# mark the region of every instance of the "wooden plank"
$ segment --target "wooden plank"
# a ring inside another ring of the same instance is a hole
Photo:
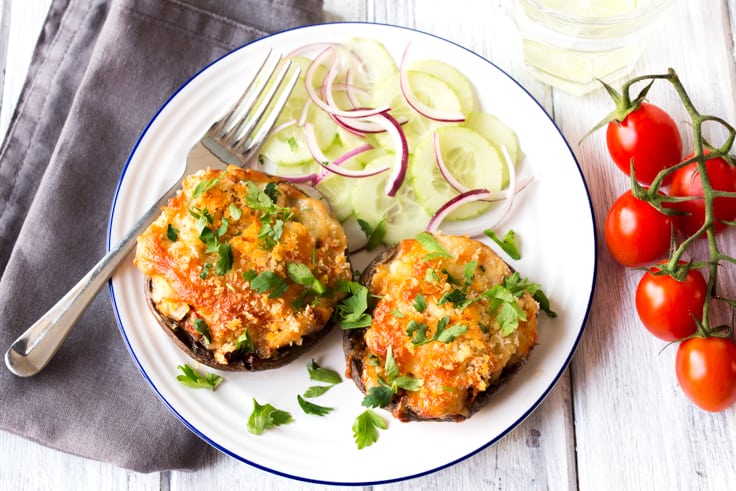
[[[596,296],[586,334],[572,367],[579,483],[581,489],[730,489],[736,481],[736,468],[733,464],[736,438],[736,410],[732,408],[720,414],[705,413],[689,403],[679,389],[674,372],[675,345],[665,348],[665,343],[654,338],[637,321],[633,297],[641,273],[622,268],[612,260],[601,240],[606,209],[628,185],[627,178],[615,168],[605,152],[603,133],[596,134],[581,145],[575,144],[585,132],[611,109],[606,94],[599,91],[579,101],[556,93],[555,100],[557,118],[577,155],[589,184],[599,231],[599,270]],[[678,2],[669,19],[651,42],[636,70],[637,74],[664,72],[670,66],[677,70],[701,111],[716,113],[731,121],[736,121],[734,102],[734,78],[732,26],[728,21],[726,2]],[[678,100],[669,86],[657,84],[648,99],[673,112],[682,132],[688,132],[685,114],[679,109]],[[727,281],[733,291],[732,270]]]

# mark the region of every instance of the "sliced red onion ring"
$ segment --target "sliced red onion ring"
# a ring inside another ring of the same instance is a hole
[[[404,98],[409,105],[420,114],[430,119],[442,122],[461,122],[465,121],[465,115],[460,112],[445,111],[430,107],[421,101],[414,93],[411,87],[409,79],[408,58],[408,53],[410,45],[408,44],[404,51],[399,68],[399,78],[401,91]]]
[[[469,191],[470,189],[461,183],[455,178],[447,167],[442,156],[440,145],[440,141],[438,133],[434,131],[433,135],[433,139],[435,154],[435,159],[440,173],[448,184],[459,193],[463,193]]]
[[[492,214],[497,217],[493,223],[479,221],[476,229],[465,230],[464,233],[471,236],[482,235],[484,230],[497,227],[505,218],[512,206],[516,193],[525,188],[534,178],[528,177],[521,183],[517,182],[517,176],[515,167],[505,146],[501,146],[501,150],[506,164],[509,170],[509,189],[493,192],[483,189],[471,189],[463,192],[449,200],[439,208],[427,226],[427,231],[433,232],[438,230],[441,223],[448,215],[464,204],[477,201],[504,201],[503,206]]]
[[[487,229],[491,229],[496,227],[503,221],[510,210],[513,204],[517,189],[517,178],[515,166],[505,146],[501,146],[501,149],[504,159],[509,171],[509,185],[507,195],[504,201],[503,206],[497,215],[498,217],[495,222],[485,227]]]
[[[365,152],[374,148],[371,144],[366,143],[362,145],[354,148],[339,157],[333,161],[334,165],[342,165],[346,161],[353,157]]]
[[[382,125],[391,138],[396,158],[386,185],[385,191],[388,196],[392,197],[396,195],[404,180],[408,167],[408,144],[403,130],[400,123],[394,117],[387,113],[381,113],[369,119],[381,125]]]
[[[321,98],[315,89],[315,76],[318,68],[327,58],[332,53],[333,48],[329,47],[321,52],[309,65],[305,73],[305,87],[310,99],[321,109],[330,114],[345,118],[365,118],[389,111],[390,107],[353,109],[343,110],[335,106],[328,103]],[[337,69],[335,61],[330,66],[330,71]],[[334,77],[328,73],[327,78]]]
[[[463,192],[444,203],[431,218],[426,228],[427,231],[432,232],[436,232],[439,228],[439,226],[445,218],[459,207],[465,204],[481,200],[487,200],[491,194],[487,189],[472,189],[467,191]]]
[[[309,43],[298,47],[293,50],[285,55],[287,58],[297,56],[301,56],[312,51],[323,50],[329,48],[339,48],[343,47],[338,43],[326,42],[316,42],[314,43]]]
[[[305,141],[309,150],[316,162],[320,164],[325,169],[333,173],[344,177],[357,178],[361,178],[373,176],[389,170],[389,166],[375,169],[363,170],[356,170],[344,168],[340,166],[348,157],[343,159],[339,164],[335,162],[330,162],[330,159],[320,149],[316,139],[313,126],[309,123],[305,123],[304,128]],[[365,151],[369,149],[362,146],[360,151]]]
[[[293,175],[285,174],[279,174],[278,177],[286,181],[296,184],[306,184],[315,185],[319,182],[318,179],[319,176],[315,173],[311,172],[313,173]]]

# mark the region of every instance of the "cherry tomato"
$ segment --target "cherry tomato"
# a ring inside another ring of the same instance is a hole
[[[690,196],[699,198],[671,204],[670,206],[688,214],[674,217],[674,222],[677,228],[689,236],[694,234],[703,225],[705,218],[705,202],[702,182],[697,162],[693,162],[674,172],[669,191],[670,195],[679,197]],[[736,192],[736,166],[732,166],[722,158],[714,158],[706,161],[706,169],[709,180],[713,189],[723,191]],[[726,226],[722,221],[733,221],[736,217],[736,198],[719,197],[714,199],[713,206],[715,222],[713,230],[720,231]]]
[[[638,199],[629,190],[618,197],[609,210],[605,224],[605,240],[611,254],[618,262],[625,266],[639,266],[649,264],[665,255],[669,250],[671,234],[671,218],[660,212],[648,203]]]
[[[629,176],[633,158],[635,175],[638,181],[645,184],[650,184],[661,170],[672,166],[680,162],[682,158],[682,139],[675,122],[667,113],[657,106],[646,102],[641,102],[639,107],[630,113],[620,122],[615,120],[608,123],[606,132],[607,146],[610,155],[619,168]],[[668,176],[663,184],[667,184]]]
[[[689,270],[683,282],[678,281],[669,275],[654,275],[660,268],[652,267],[649,271],[645,272],[638,284],[635,297],[637,312],[642,323],[654,336],[667,341],[673,341],[685,338],[695,333],[697,326],[693,316],[700,320],[706,297],[707,284],[702,274],[696,269]]]
[[[676,375],[680,386],[689,399],[704,410],[714,412],[722,411],[736,403],[736,343],[732,338],[710,337],[704,338],[697,337],[684,340],[678,348],[675,363]]]

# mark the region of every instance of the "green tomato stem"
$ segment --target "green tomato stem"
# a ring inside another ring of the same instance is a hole
[[[720,117],[699,113],[675,71],[670,68],[666,74],[645,75],[633,78],[623,84],[621,92],[621,100],[624,106],[632,105],[630,91],[633,85],[645,81],[650,81],[634,100],[633,104],[637,104],[643,100],[655,80],[665,80],[674,88],[691,120],[694,150],[692,157],[659,172],[648,189],[641,188],[632,171],[631,178],[631,190],[637,198],[647,201],[660,211],[668,212],[663,203],[670,203],[692,199],[686,198],[669,197],[659,192],[666,177],[687,165],[696,162],[702,185],[705,204],[705,213],[704,222],[701,228],[674,247],[663,269],[673,276],[684,278],[689,269],[707,267],[709,272],[706,292],[708,300],[703,304],[702,321],[698,323],[697,334],[705,337],[713,335],[714,330],[710,322],[710,300],[718,299],[727,301],[734,308],[736,300],[722,299],[716,293],[719,266],[721,261],[736,264],[736,259],[720,252],[716,239],[714,208],[714,198],[719,197],[735,197],[736,193],[718,191],[714,190],[707,172],[706,161],[715,158],[725,158],[733,165],[728,154],[736,139],[736,129]],[[707,263],[688,263],[683,267],[680,263],[684,255],[703,234],[707,237],[709,256]],[[728,136],[719,148],[712,147],[703,137],[702,128],[706,122],[715,123],[726,129]],[[732,321],[729,328],[733,332],[734,327]]]

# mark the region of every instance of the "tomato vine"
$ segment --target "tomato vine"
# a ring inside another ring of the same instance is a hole
[[[653,83],[657,80],[664,80],[673,87],[690,119],[693,138],[693,154],[679,163],[661,170],[648,187],[642,186],[637,180],[632,161],[631,172],[631,191],[636,198],[649,203],[665,215],[675,216],[681,213],[671,204],[699,198],[690,196],[684,197],[672,196],[662,192],[663,183],[667,182],[668,176],[695,162],[702,184],[705,217],[701,227],[678,243],[673,239],[672,249],[668,260],[660,266],[658,274],[667,274],[678,280],[684,279],[690,269],[708,267],[707,298],[727,302],[732,308],[736,307],[736,300],[722,297],[716,292],[718,273],[721,262],[736,263],[736,259],[720,251],[716,238],[714,204],[715,198],[736,198],[736,192],[718,190],[713,187],[706,166],[707,161],[722,157],[732,168],[735,164],[733,157],[728,154],[736,139],[736,129],[721,117],[701,113],[696,108],[679,77],[672,68],[665,74],[645,75],[632,78],[622,85],[620,99],[622,106],[631,105],[642,100]],[[715,335],[733,337],[733,321],[727,326],[712,327],[710,320],[710,302],[706,301],[703,307],[702,319],[698,324],[698,335],[705,337]],[[709,257],[705,262],[683,261],[685,254],[703,234],[707,237]],[[704,137],[703,126],[707,123],[715,123],[727,130],[727,136],[721,146],[713,146]],[[631,87],[644,81],[650,81],[632,103],[630,94]],[[736,224],[724,221],[726,225],[732,226]],[[607,86],[609,93],[614,90]]]

